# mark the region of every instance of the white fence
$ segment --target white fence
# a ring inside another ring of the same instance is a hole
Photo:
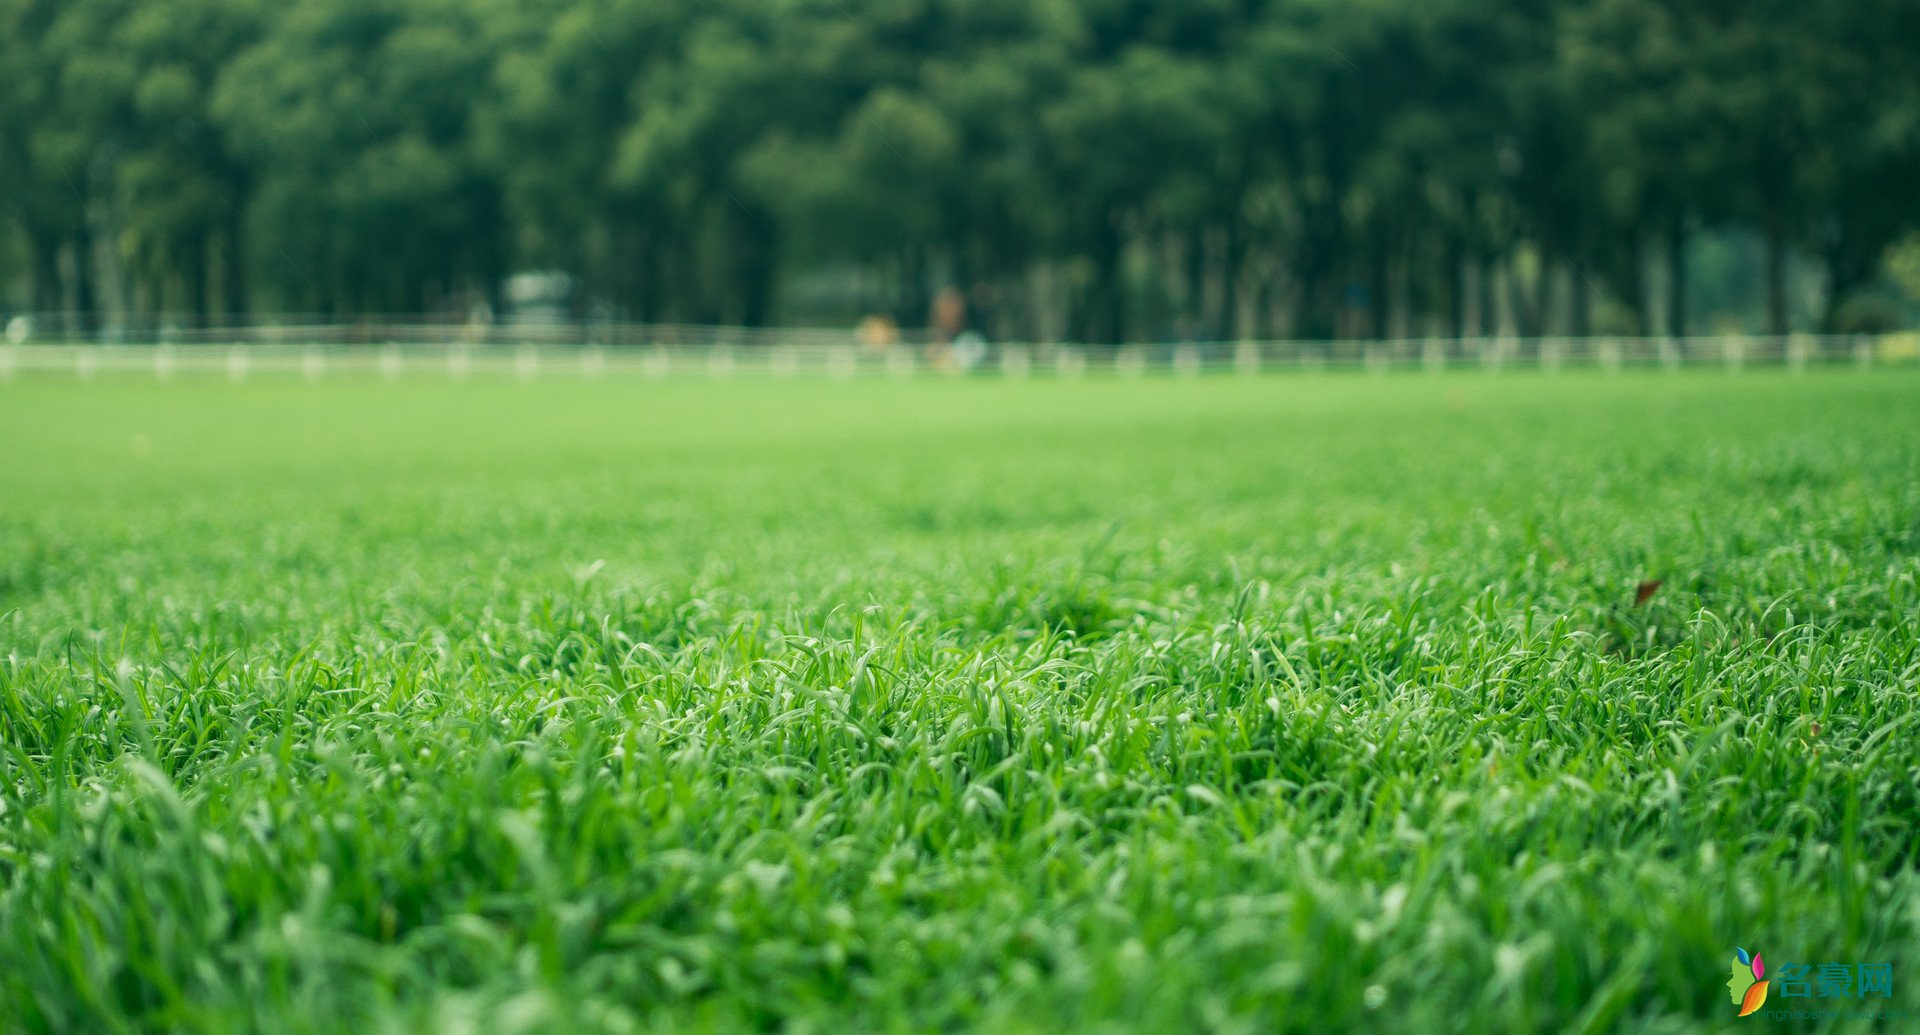
[[[845,377],[972,373],[1012,377],[1051,376],[1242,373],[1339,370],[1666,369],[1701,368],[1920,367],[1920,333],[1873,336],[1498,339],[1367,341],[1279,341],[1100,346],[1053,344],[999,344],[985,347],[965,362],[953,350],[927,344],[864,348],[843,332],[730,339],[718,330],[700,340],[638,344],[576,343],[524,340],[514,344],[434,339],[349,341],[337,336],[312,340],[97,345],[61,343],[0,344],[0,381],[27,373],[91,378],[111,374],[140,374],[164,380],[181,375],[216,375],[240,381],[254,375],[291,375],[316,380],[331,376],[570,376]]]

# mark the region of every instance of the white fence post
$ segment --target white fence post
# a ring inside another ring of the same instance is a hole
[[[886,368],[890,375],[898,379],[910,378],[916,373],[917,365],[913,351],[908,347],[896,345],[888,350],[886,356]]]
[[[672,364],[672,357],[664,345],[655,345],[642,360],[642,369],[644,374],[650,378],[656,379],[665,377],[671,372]]]
[[[1785,339],[1784,350],[1788,367],[1790,371],[1797,374],[1804,373],[1808,360],[1808,345],[1803,335],[1790,335]]]
[[[829,349],[826,365],[828,375],[833,378],[842,380],[852,378],[857,372],[858,360],[857,354],[852,346],[834,346]]]
[[[793,347],[789,345],[781,345],[770,348],[768,363],[770,372],[780,378],[790,378],[798,374],[799,368],[798,358]]]
[[[1385,374],[1388,365],[1385,354],[1385,344],[1378,342],[1366,342],[1362,348],[1362,361],[1363,367],[1368,373],[1376,375]]]
[[[1244,339],[1237,342],[1234,349],[1234,367],[1240,374],[1249,376],[1260,374],[1263,363],[1262,349],[1259,343]]]
[[[1722,351],[1725,364],[1730,371],[1737,373],[1743,369],[1745,362],[1745,342],[1738,337],[1729,335],[1722,338]]]
[[[1185,343],[1174,347],[1171,365],[1175,373],[1184,377],[1196,376],[1201,372],[1202,360],[1199,348],[1191,343]]]
[[[1025,379],[1031,371],[1032,361],[1029,350],[1025,346],[1015,345],[1002,346],[1000,353],[1000,367],[1003,375],[1011,379]]]
[[[1054,366],[1056,375],[1065,378],[1078,378],[1084,374],[1086,365],[1084,357],[1076,348],[1065,346],[1054,346]]]
[[[1328,346],[1324,343],[1317,343],[1310,346],[1305,343],[1296,343],[1296,350],[1301,370],[1312,373],[1320,373],[1325,370],[1328,362],[1327,353]]]

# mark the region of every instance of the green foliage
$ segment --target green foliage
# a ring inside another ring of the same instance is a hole
[[[122,323],[173,311],[202,322],[215,310],[448,311],[494,302],[504,272],[543,267],[575,274],[592,302],[629,319],[760,323],[780,317],[783,281],[850,263],[872,285],[858,303],[919,326],[934,289],[956,285],[977,299],[976,328],[1004,338],[1058,331],[1083,340],[1252,335],[1584,334],[1622,314],[1643,333],[1688,331],[1690,242],[1704,234],[1759,233],[1766,329],[1839,328],[1851,300],[1876,293],[1884,254],[1920,224],[1920,94],[1902,1],[1695,3],[1660,0],[1297,0],[1120,2],[907,0],[860,4],[734,0],[332,0],[280,6],[256,0],[0,0],[0,156],[10,180],[0,206],[28,256],[26,306],[96,315],[104,270]],[[1789,267],[1805,261],[1825,275],[1814,313],[1794,310]]]
[[[1920,806],[1920,458],[1910,374],[1877,374],[892,382],[408,382],[20,381],[2,391],[0,441],[33,443],[0,465],[0,997],[9,1030],[484,1030],[1723,1031],[1732,1017],[1721,975],[1735,943],[1781,958],[1907,961],[1920,949],[1914,810]]]

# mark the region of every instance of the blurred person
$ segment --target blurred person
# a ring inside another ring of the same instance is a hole
[[[857,337],[860,344],[865,350],[873,352],[886,352],[899,342],[899,334],[897,324],[889,315],[877,314],[870,314],[862,319],[857,328]]]

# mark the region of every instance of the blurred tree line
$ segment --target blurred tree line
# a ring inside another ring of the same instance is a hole
[[[1110,341],[1185,336],[1688,333],[1696,281],[1745,277],[1754,330],[1884,322],[1890,253],[1920,225],[1920,16],[1909,0],[457,0],[0,0],[0,276],[19,307],[90,321],[174,312],[186,323],[290,311],[343,319],[378,313],[499,309],[502,279],[514,270],[565,270],[602,311],[628,320],[762,324],[805,317],[803,300],[842,284],[860,305],[921,325],[940,286],[964,290],[973,323],[992,336]]]

